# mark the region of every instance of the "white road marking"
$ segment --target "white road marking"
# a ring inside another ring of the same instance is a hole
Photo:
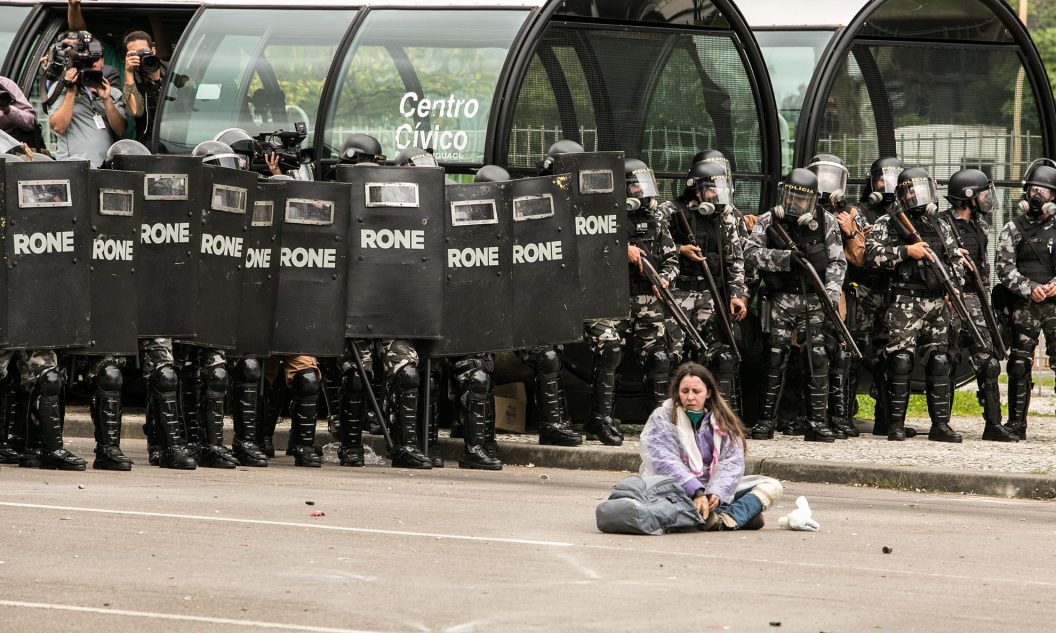
[[[179,621],[227,625],[312,633],[378,633],[378,632],[352,629],[321,627],[246,620],[160,613],[105,608],[85,607],[72,605],[0,600],[0,607],[24,608],[75,612],[149,619]]]
[[[178,514],[98,508],[92,508],[7,502],[0,502],[0,506],[34,509],[80,512],[175,519],[277,526],[384,535],[417,537],[447,540],[460,540],[556,547],[572,547],[574,543],[551,541],[476,536],[453,534],[403,531],[328,525],[320,523],[303,523],[227,517]]]
[[[579,571],[590,580],[597,580],[601,578],[599,574],[582,563],[564,551],[559,550],[554,552],[554,555],[558,558],[566,562]]]

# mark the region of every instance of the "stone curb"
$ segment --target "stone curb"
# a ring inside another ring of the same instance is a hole
[[[767,475],[784,481],[866,486],[884,488],[971,494],[1011,498],[1056,499],[1056,476],[1010,473],[926,469],[908,466],[882,466],[822,460],[749,459],[746,464],[746,473]],[[500,456],[505,464],[561,469],[621,471],[637,472],[640,464],[639,454],[633,450],[595,446],[567,447],[545,446],[524,442],[500,442]],[[71,412],[66,417],[65,436],[70,437],[94,437],[94,431],[87,413]],[[440,438],[441,454],[450,467],[456,467],[464,443],[460,439]],[[143,439],[143,415],[127,414],[122,432],[125,439]],[[380,455],[386,454],[383,436],[364,435],[364,442]],[[274,436],[275,447],[286,447],[289,426],[280,425]],[[227,438],[232,433],[228,423]],[[318,437],[326,437],[325,429]]]

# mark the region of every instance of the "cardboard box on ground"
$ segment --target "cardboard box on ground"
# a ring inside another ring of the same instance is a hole
[[[516,433],[524,433],[526,424],[526,413],[527,409],[526,390],[523,382],[515,382],[494,387],[494,397],[496,429]]]

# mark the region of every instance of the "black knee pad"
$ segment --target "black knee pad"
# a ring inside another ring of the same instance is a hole
[[[980,377],[988,381],[994,381],[1000,376],[1000,366],[998,361],[993,355],[986,355],[984,360],[979,363],[978,370],[979,377]]]
[[[96,387],[103,392],[121,392],[123,384],[123,376],[120,368],[112,364],[107,364],[100,370],[96,376]]]
[[[465,387],[468,392],[478,397],[484,397],[490,392],[491,375],[484,371],[479,369],[470,373],[465,383]]]
[[[419,377],[416,366],[408,362],[400,368],[393,377],[393,384],[397,391],[404,392],[417,389],[419,385]]]
[[[179,383],[178,376],[174,368],[170,365],[165,365],[155,369],[150,376],[150,383],[152,388],[155,392],[164,394],[175,393],[178,389]]]
[[[778,368],[783,367],[787,359],[787,350],[779,348],[773,347],[768,350],[766,357],[766,361],[767,367],[774,368]]]
[[[930,355],[925,370],[927,376],[942,376],[949,377],[952,369],[952,364],[949,355],[944,351],[936,351]]]
[[[257,383],[261,377],[261,367],[259,359],[255,357],[247,357],[239,360],[235,366],[235,378],[238,382],[245,383]]]
[[[557,351],[551,348],[537,355],[535,361],[537,373],[544,374],[555,374],[560,372],[561,368],[561,358]]]
[[[347,394],[360,394],[365,392],[365,384],[357,370],[353,369],[345,372],[343,378],[344,387]]]
[[[815,372],[824,370],[827,371],[829,364],[829,356],[828,352],[824,346],[816,346],[810,348],[810,362]]]
[[[594,358],[595,368],[603,372],[613,371],[618,367],[622,358],[622,351],[618,344],[608,345],[603,347],[595,353]]]
[[[888,360],[888,372],[893,376],[904,376],[908,375],[912,372],[914,359],[912,353],[907,351],[900,351],[891,355]]]
[[[37,384],[37,389],[40,396],[45,397],[53,397],[58,396],[62,393],[63,383],[61,377],[56,369],[47,369],[38,377]]]
[[[205,380],[205,386],[208,391],[215,393],[226,393],[229,386],[229,376],[225,365],[216,365],[206,369]]]
[[[664,350],[652,352],[648,357],[646,370],[650,373],[657,374],[670,372],[671,368],[671,356]]]
[[[736,371],[736,363],[732,353],[723,351],[715,357],[715,365],[716,369],[719,374],[734,374]]]
[[[1010,358],[1007,364],[1007,372],[1010,377],[1021,378],[1029,375],[1031,370],[1032,364],[1031,359],[1013,353]]]
[[[306,400],[317,398],[321,388],[320,377],[318,371],[314,368],[306,368],[295,373],[291,382],[291,385],[295,398],[299,400]]]

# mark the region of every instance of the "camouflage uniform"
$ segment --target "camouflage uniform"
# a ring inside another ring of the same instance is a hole
[[[927,386],[926,394],[932,425],[931,439],[941,439],[942,434],[948,435],[946,441],[959,441],[948,427],[952,394],[951,372],[952,366],[948,353],[950,314],[941,282],[925,260],[914,260],[908,257],[906,248],[911,239],[895,216],[887,215],[876,220],[868,237],[866,257],[869,264],[882,269],[893,270],[890,280],[890,302],[883,316],[883,327],[889,336],[884,351],[887,362],[887,433],[889,439],[904,440],[904,423],[908,402],[910,377],[916,356],[924,361]],[[942,217],[915,213],[908,216],[921,237],[949,271],[956,286],[963,287],[963,259],[946,221]]]
[[[832,441],[833,437],[827,426],[829,361],[826,346],[826,318],[819,298],[809,286],[802,272],[793,269],[791,254],[774,241],[768,231],[775,219],[772,211],[760,217],[744,248],[744,257],[746,264],[759,270],[767,287],[771,305],[769,341],[766,364],[767,373],[759,421],[752,431],[753,439],[767,439],[773,436],[793,331],[799,332],[798,339],[809,344],[808,358],[810,367],[808,379],[809,410],[807,440]],[[813,266],[824,282],[827,299],[834,304],[839,301],[847,266],[838,227],[832,215],[817,207],[811,221],[804,226],[791,219],[781,222],[804,256]]]
[[[51,349],[23,350],[0,349],[0,381],[4,382],[5,417],[11,425],[12,440],[16,446],[16,451],[0,451],[7,462],[17,461],[24,466],[41,466],[66,470],[85,470],[85,461],[63,449],[61,405],[60,400],[63,378],[58,366],[57,352]],[[24,416],[19,412],[17,421],[11,419],[18,411],[19,391],[29,394],[29,409],[33,414]],[[20,380],[20,386],[8,380],[10,363],[16,359]],[[4,428],[4,436],[0,437],[0,448],[6,443],[8,430]],[[24,450],[20,450],[24,441]]]
[[[458,426],[463,436],[465,447],[459,462],[460,467],[493,470],[501,469],[502,463],[498,455],[498,446],[495,439],[495,414],[492,377],[495,369],[495,356],[490,353],[482,353],[451,359],[451,369],[458,411]]]
[[[727,310],[730,298],[747,296],[742,246],[737,224],[743,227],[743,221],[731,210],[725,210],[719,215],[705,217],[696,212],[698,206],[694,201],[686,205],[681,199],[664,202],[661,208],[671,220],[669,224],[671,235],[678,247],[690,243],[690,236],[685,235],[677,215],[680,211],[687,220],[720,292],[723,296],[722,310]],[[679,254],[679,273],[672,292],[678,303],[708,345],[708,349],[700,351],[699,361],[706,363],[715,371],[720,388],[736,412],[740,415],[740,395],[736,379],[738,370],[731,348],[722,329],[713,299],[700,270],[701,263]],[[666,324],[675,362],[683,358],[685,333],[669,318]],[[730,316],[730,321],[736,336],[736,323]]]
[[[1006,369],[1008,376],[1008,420],[1006,427],[1022,439],[1026,437],[1027,415],[1032,384],[1031,375],[1034,351],[1043,331],[1046,339],[1046,351],[1050,364],[1056,366],[1056,299],[1050,298],[1037,302],[1031,299],[1033,289],[1056,281],[1056,257],[1053,253],[1056,242],[1056,220],[1049,218],[1039,220],[1030,215],[1020,215],[1005,225],[998,241],[996,263],[998,279],[1013,297],[1012,301],[1010,353]]]
[[[239,462],[230,449],[223,444],[223,430],[224,408],[230,381],[227,369],[226,353],[222,350],[179,342],[174,349],[181,376],[180,384],[182,395],[182,415],[186,439],[193,453],[198,446],[202,452],[198,455],[199,465],[221,468],[234,468]]]

